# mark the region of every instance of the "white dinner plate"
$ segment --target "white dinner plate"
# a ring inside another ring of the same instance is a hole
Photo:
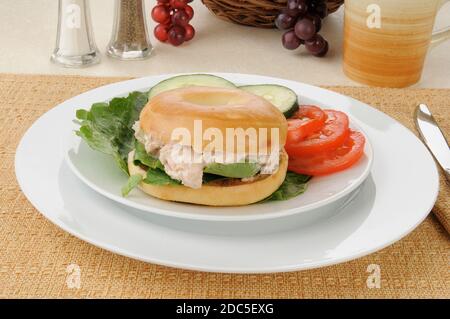
[[[231,221],[238,232],[231,234],[221,234],[220,230],[227,222],[222,221],[188,220],[150,213],[117,203],[95,192],[72,173],[65,160],[67,149],[67,135],[74,127],[68,123],[74,118],[74,109],[88,107],[92,102],[107,100],[113,96],[124,95],[128,92],[148,87],[168,76],[156,76],[116,83],[92,90],[71,99],[52,109],[37,120],[22,138],[16,153],[16,175],[23,192],[34,206],[47,218],[63,229],[82,239],[105,249],[140,260],[171,266],[197,270],[227,272],[270,272],[306,269],[338,263],[365,255],[382,248],[398,240],[414,229],[427,215],[433,206],[438,192],[438,175],[434,161],[424,146],[411,132],[388,116],[367,105],[348,97],[327,90],[296,82],[261,76],[238,74],[216,74],[236,83],[276,83],[293,88],[302,98],[300,103],[313,103],[323,107],[339,109],[347,113],[365,133],[370,141],[375,155],[370,175],[359,189],[349,193],[346,199],[340,198],[340,209],[332,214],[325,214],[326,207],[314,209],[314,215],[322,217],[307,223],[292,223],[292,227],[281,231],[273,230],[258,232],[249,231],[260,227],[259,221]],[[291,224],[288,217],[281,218]]]
[[[290,216],[294,214],[314,212],[323,207],[337,202],[344,197],[348,197],[353,191],[359,187],[369,174],[373,158],[373,153],[369,139],[365,134],[366,142],[363,156],[357,163],[347,170],[326,176],[315,177],[308,183],[306,192],[296,197],[286,201],[276,201],[236,207],[211,207],[165,201],[152,197],[138,189],[133,190],[128,197],[122,197],[121,192],[122,186],[126,183],[128,176],[119,169],[112,157],[93,150],[79,137],[74,132],[80,126],[70,120],[67,124],[67,132],[66,137],[63,141],[63,149],[66,154],[69,167],[80,179],[95,191],[113,200],[129,207],[146,211],[179,218],[212,221],[245,221],[271,219]],[[72,114],[82,106],[78,103],[71,103],[64,108],[72,110]],[[357,130],[364,133],[357,120],[350,119],[352,129]],[[99,102],[93,95],[93,99],[86,101],[83,105],[84,109],[89,109],[92,103]],[[146,91],[154,84],[153,80],[144,87],[134,88],[139,91]],[[308,103],[313,101],[301,96],[302,103]],[[116,97],[114,90],[110,90],[111,94],[106,100]],[[234,81],[238,86],[252,83]],[[279,82],[258,82],[262,84],[273,84]],[[339,109],[338,104],[335,109]]]

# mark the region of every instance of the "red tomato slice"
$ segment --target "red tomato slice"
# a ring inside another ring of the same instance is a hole
[[[299,109],[291,118],[287,120],[288,124],[287,143],[293,143],[298,142],[302,140],[307,136],[312,134],[322,129],[326,122],[327,116],[323,110],[316,106],[310,105],[302,105]]]
[[[323,175],[337,172],[350,167],[360,159],[364,153],[365,137],[359,132],[350,131],[350,134],[343,145],[334,150],[320,153],[316,155],[290,158],[288,169],[297,173],[316,176],[319,175]]]
[[[327,117],[325,124],[322,129],[305,137],[303,140],[287,139],[285,147],[288,154],[295,157],[318,154],[318,153],[335,149],[344,143],[344,141],[348,138],[349,132],[349,120],[346,114],[342,112],[333,110],[324,110]]]

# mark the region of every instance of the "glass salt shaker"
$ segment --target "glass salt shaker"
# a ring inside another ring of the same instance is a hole
[[[107,48],[107,55],[111,57],[123,60],[136,60],[148,58],[152,50],[152,46],[148,35],[145,12],[145,5],[143,0],[115,0],[115,9],[113,29],[110,41]]]
[[[100,60],[99,52],[94,41],[88,0],[59,0],[58,11],[58,22],[56,46],[50,60],[65,67],[83,67],[98,63]]]

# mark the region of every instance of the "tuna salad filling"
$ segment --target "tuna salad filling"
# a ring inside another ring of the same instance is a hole
[[[273,174],[277,171],[279,166],[280,150],[267,154],[255,156],[230,154],[226,154],[217,152],[201,153],[195,152],[192,146],[182,145],[178,143],[173,143],[165,144],[157,137],[151,134],[147,134],[141,129],[139,120],[133,124],[133,128],[137,141],[143,145],[147,153],[154,158],[159,160],[163,166],[166,174],[188,187],[195,188],[200,188],[204,180],[205,174],[221,176],[228,178],[239,178],[244,181],[249,181],[259,174]]]

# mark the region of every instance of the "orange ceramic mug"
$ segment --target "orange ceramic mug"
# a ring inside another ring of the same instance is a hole
[[[450,38],[450,27],[432,34],[436,14],[444,3],[450,0],[345,0],[344,43],[343,47],[344,57],[344,72],[349,78],[368,85],[386,87],[404,87],[409,86],[419,81],[421,76],[425,58],[429,48],[445,41]]]

